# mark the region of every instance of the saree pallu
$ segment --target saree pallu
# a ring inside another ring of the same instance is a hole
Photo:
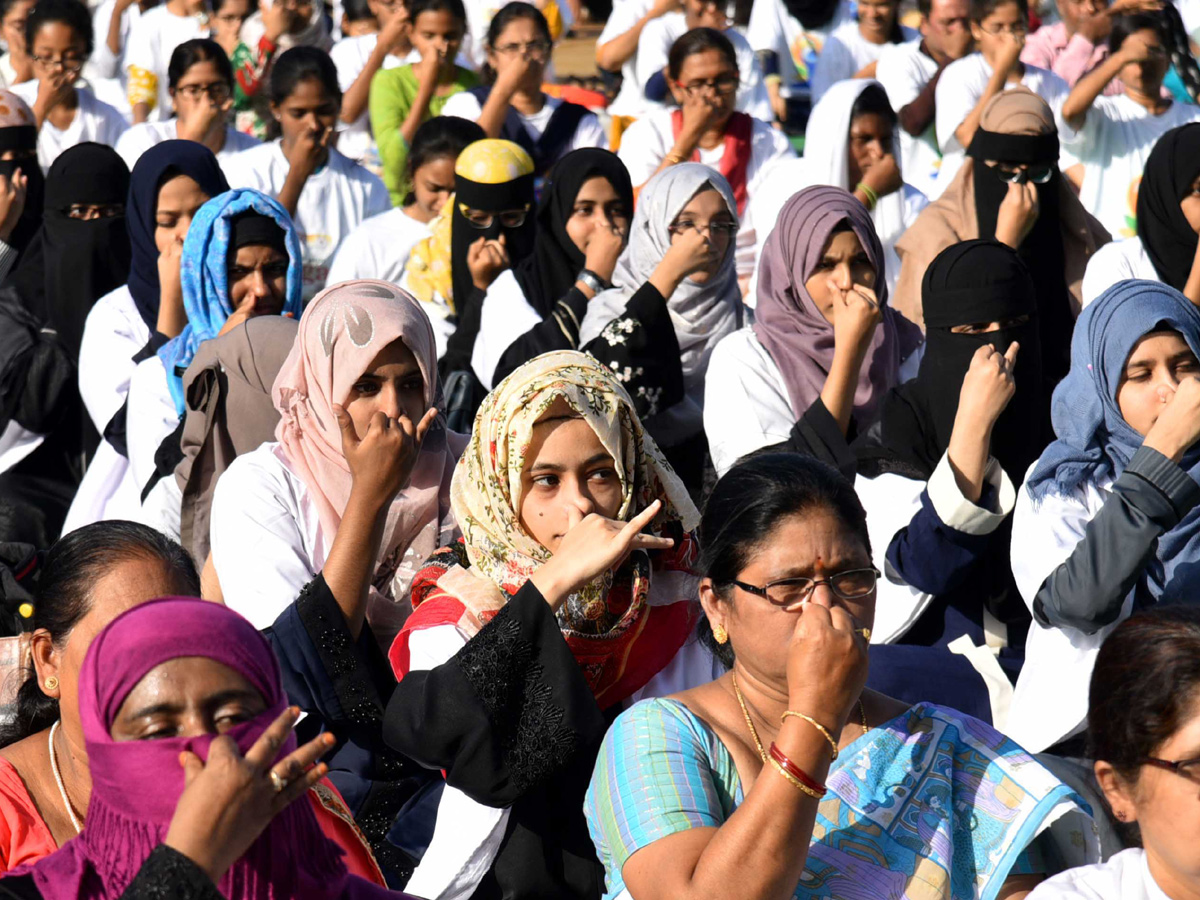
[[[993,900],[1009,875],[1047,872],[1099,860],[1098,842],[1087,803],[1011,740],[981,722],[944,707],[921,703],[843,749],[827,776],[828,793],[819,805],[806,867],[793,896],[799,900]],[[584,805],[590,831],[607,877],[606,898],[627,898],[620,870],[636,850],[676,832],[698,827],[720,827],[744,799],[738,774],[727,749],[706,724],[677,701],[658,699],[640,702],[617,719],[605,738]]]

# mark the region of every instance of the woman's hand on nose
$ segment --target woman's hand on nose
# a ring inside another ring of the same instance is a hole
[[[416,425],[402,412],[398,418],[391,418],[381,411],[374,412],[365,432],[360,438],[349,414],[341,406],[335,406],[334,410],[342,439],[342,449],[352,476],[352,491],[361,492],[364,497],[375,498],[380,509],[385,508],[406,484],[416,463],[424,437],[438,416],[436,408],[430,408]]]
[[[619,563],[634,549],[669,549],[674,545],[673,539],[640,533],[650,524],[661,508],[661,501],[657,500],[628,522],[609,519],[594,513],[584,516],[576,506],[567,506],[568,526],[553,557],[539,568],[530,579],[553,609],[557,609],[569,594],[579,589]]]
[[[1200,379],[1190,376],[1182,379],[1145,438],[1144,445],[1153,448],[1177,463],[1181,461],[1184,453],[1200,439]]]
[[[861,632],[861,627],[845,609],[838,605],[827,607],[818,603],[805,603],[796,621],[788,652],[787,669],[789,708],[813,717],[834,735],[839,733],[858,700],[865,685],[868,668],[868,642]]]

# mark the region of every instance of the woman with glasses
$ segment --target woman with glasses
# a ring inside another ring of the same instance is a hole
[[[176,117],[162,122],[145,122],[134,126],[122,135],[116,148],[131,169],[148,148],[165,140],[178,139],[191,140],[205,145],[223,162],[236,153],[257,145],[259,140],[235,130],[232,120],[233,96],[233,70],[228,58],[220,46],[208,39],[195,39],[181,44],[173,53],[168,73],[170,93]]]
[[[698,615],[692,532],[699,517],[685,489],[639,421],[632,399],[609,369],[584,352],[564,351],[541,355],[515,370],[484,400],[450,487],[451,512],[463,528],[463,539],[435,554],[413,582],[413,611],[388,653],[398,683],[384,713],[383,736],[389,746],[446,775],[431,842],[406,889],[424,896],[510,896],[594,899],[603,892],[603,872],[596,860],[580,809],[608,715],[639,696],[656,696],[713,678],[713,658],[692,638]]]
[[[1137,191],[1148,156],[1159,138],[1173,127],[1200,120],[1199,108],[1164,97],[1161,84],[1170,66],[1164,25],[1158,13],[1140,13],[1115,19],[1109,38],[1110,53],[1104,61],[1080,80],[1063,105],[1062,115],[1068,130],[1064,132],[1066,154],[1072,164],[1065,172],[1079,190],[1080,201],[1114,237],[1129,237],[1137,233]],[[1114,78],[1122,90],[1114,96],[1100,96]]]
[[[126,89],[135,124],[147,121],[165,121],[171,118],[173,109],[168,70],[176,48],[187,41],[210,36],[209,0],[167,0],[162,4],[142,13],[131,27],[123,58]]]
[[[1034,618],[1008,724],[1010,733],[1036,751],[1078,733],[1087,715],[1088,681],[1099,647],[1122,619],[1151,605],[1193,601],[1200,555],[1200,446],[1200,311],[1177,291],[1156,281],[1119,281],[1085,309],[1074,329],[1071,372],[1054,393],[1052,419],[1057,440],[1044,451],[1017,494],[1011,558],[1016,582]],[[1068,744],[1068,756],[1083,755]]]
[[[985,107],[996,95],[1021,85],[1043,98],[1057,117],[1069,90],[1066,82],[1052,72],[1021,62],[1020,57],[1028,30],[1028,0],[973,0],[970,4],[970,24],[977,51],[946,66],[935,91],[937,142],[944,159],[937,180],[949,184],[962,166]]]
[[[1059,147],[1054,115],[1045,101],[1019,85],[992,98],[984,109],[971,144],[968,160],[937,200],[925,208],[895,246],[902,262],[895,307],[912,322],[922,324],[921,283],[929,263],[946,248],[961,241],[976,238],[999,240],[1016,250],[1029,272],[1035,288],[1042,339],[1042,373],[1049,390],[1067,373],[1069,349],[1064,339],[1081,307],[1082,279],[1091,255],[1109,240],[1109,235],[1083,207],[1058,169]]]
[[[1112,856],[1104,863],[1069,870],[1045,882],[1031,896],[1031,900],[1157,900],[1194,895],[1200,888],[1197,853],[1200,830],[1194,798],[1200,778],[1200,748],[1196,737],[1200,716],[1196,701],[1200,674],[1195,663],[1200,657],[1200,615],[1194,606],[1179,606],[1143,611],[1118,627],[1100,649],[1090,683],[1086,756],[1094,762],[1094,774],[1129,849]]]
[[[688,32],[673,44],[667,65],[671,92],[679,108],[657,112],[638,120],[623,134],[619,155],[628,168],[634,187],[639,190],[653,175],[690,160],[717,169],[730,186],[736,201],[734,212],[741,217],[750,195],[757,189],[767,165],[777,159],[795,155],[784,133],[759,120],[735,110],[740,77],[736,53],[729,39],[719,31],[702,27]],[[737,276],[748,278],[753,270],[753,233],[738,234]]]
[[[487,35],[487,63],[482,72],[484,84],[449,98],[442,113],[477,121],[489,137],[499,137],[519,144],[532,156],[538,181],[546,177],[551,167],[568,152],[587,147],[607,148],[607,139],[596,115],[581,105],[551,97],[541,91],[553,45],[546,18],[536,7],[524,2],[511,2],[500,9],[491,20]]]
[[[1068,851],[1070,862],[1094,860],[1091,822],[1083,800],[1010,740],[977,719],[927,701],[909,705],[865,687],[877,599],[866,516],[851,486],[831,468],[795,454],[767,454],[738,464],[716,484],[701,522],[701,640],[727,670],[714,681],[633,705],[608,730],[588,790],[584,814],[606,875],[606,896],[656,900],[684,897],[794,898],[834,900],[900,896],[1021,898],[1054,870],[1058,852]]]
[[[42,0],[26,19],[26,45],[32,57],[35,80],[13,85],[10,89],[32,109],[38,131],[38,160],[44,173],[63,151],[79,143],[90,141],[113,146],[128,126],[118,110],[96,98],[91,89],[75,85],[93,48],[93,28],[86,9],[73,0]]]

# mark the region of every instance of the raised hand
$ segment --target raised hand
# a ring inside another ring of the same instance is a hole
[[[481,290],[486,291],[499,274],[509,267],[511,263],[506,247],[506,239],[503,233],[496,239],[480,237],[468,247],[467,262],[473,283]]]
[[[844,293],[839,292],[833,306],[833,318],[835,350],[862,356],[872,339],[876,328],[882,320],[882,308],[873,289],[860,285],[855,285]]]
[[[1013,373],[1020,344],[1013,342],[1003,354],[989,343],[979,347],[973,356],[961,389],[956,424],[960,421],[969,429],[981,432],[989,432],[1015,394],[1015,382]]]
[[[789,698],[788,708],[810,715],[836,736],[853,711],[865,685],[868,669],[868,642],[859,631],[865,623],[859,623],[841,606],[828,607],[809,601],[800,610],[788,648],[787,671]]]
[[[28,180],[23,171],[17,169],[11,177],[0,175],[0,240],[9,240],[24,210]]]
[[[437,408],[430,408],[416,425],[404,413],[397,418],[389,418],[384,412],[376,412],[372,417],[363,436],[357,433],[351,416],[340,406],[335,406],[334,411],[342,435],[342,451],[350,470],[354,489],[367,497],[377,498],[381,507],[387,506],[408,481],[419,455],[423,439],[437,417]]]
[[[182,331],[188,321],[183,302],[181,279],[181,268],[183,241],[177,238],[159,256],[157,262],[160,285],[160,302],[157,323],[157,331],[168,337],[175,337]]]
[[[1145,437],[1144,445],[1155,449],[1177,463],[1182,460],[1184,453],[1200,439],[1200,379],[1186,376],[1172,393],[1167,387],[1160,388],[1160,398],[1166,405]]]
[[[327,128],[319,128],[314,130],[307,131],[296,139],[287,157],[290,169],[303,173],[306,178],[315,170],[322,159],[334,134],[333,129]]]
[[[862,181],[880,197],[886,196],[899,190],[903,185],[903,180],[899,165],[894,155],[889,152],[880,156],[864,169]]]
[[[999,206],[995,230],[996,239],[1017,250],[1034,226],[1040,211],[1036,185],[1030,182],[1022,183],[1009,182],[1006,195]]]

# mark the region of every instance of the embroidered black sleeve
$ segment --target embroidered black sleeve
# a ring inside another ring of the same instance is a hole
[[[222,895],[208,875],[186,856],[165,845],[159,845],[150,854],[134,879],[120,896],[121,900],[221,900]]]
[[[501,356],[492,377],[492,384],[497,384],[522,364],[543,353],[552,351],[577,349],[579,342],[579,329],[587,308],[587,298],[577,287],[572,287],[557,303],[546,318],[512,343]]]

